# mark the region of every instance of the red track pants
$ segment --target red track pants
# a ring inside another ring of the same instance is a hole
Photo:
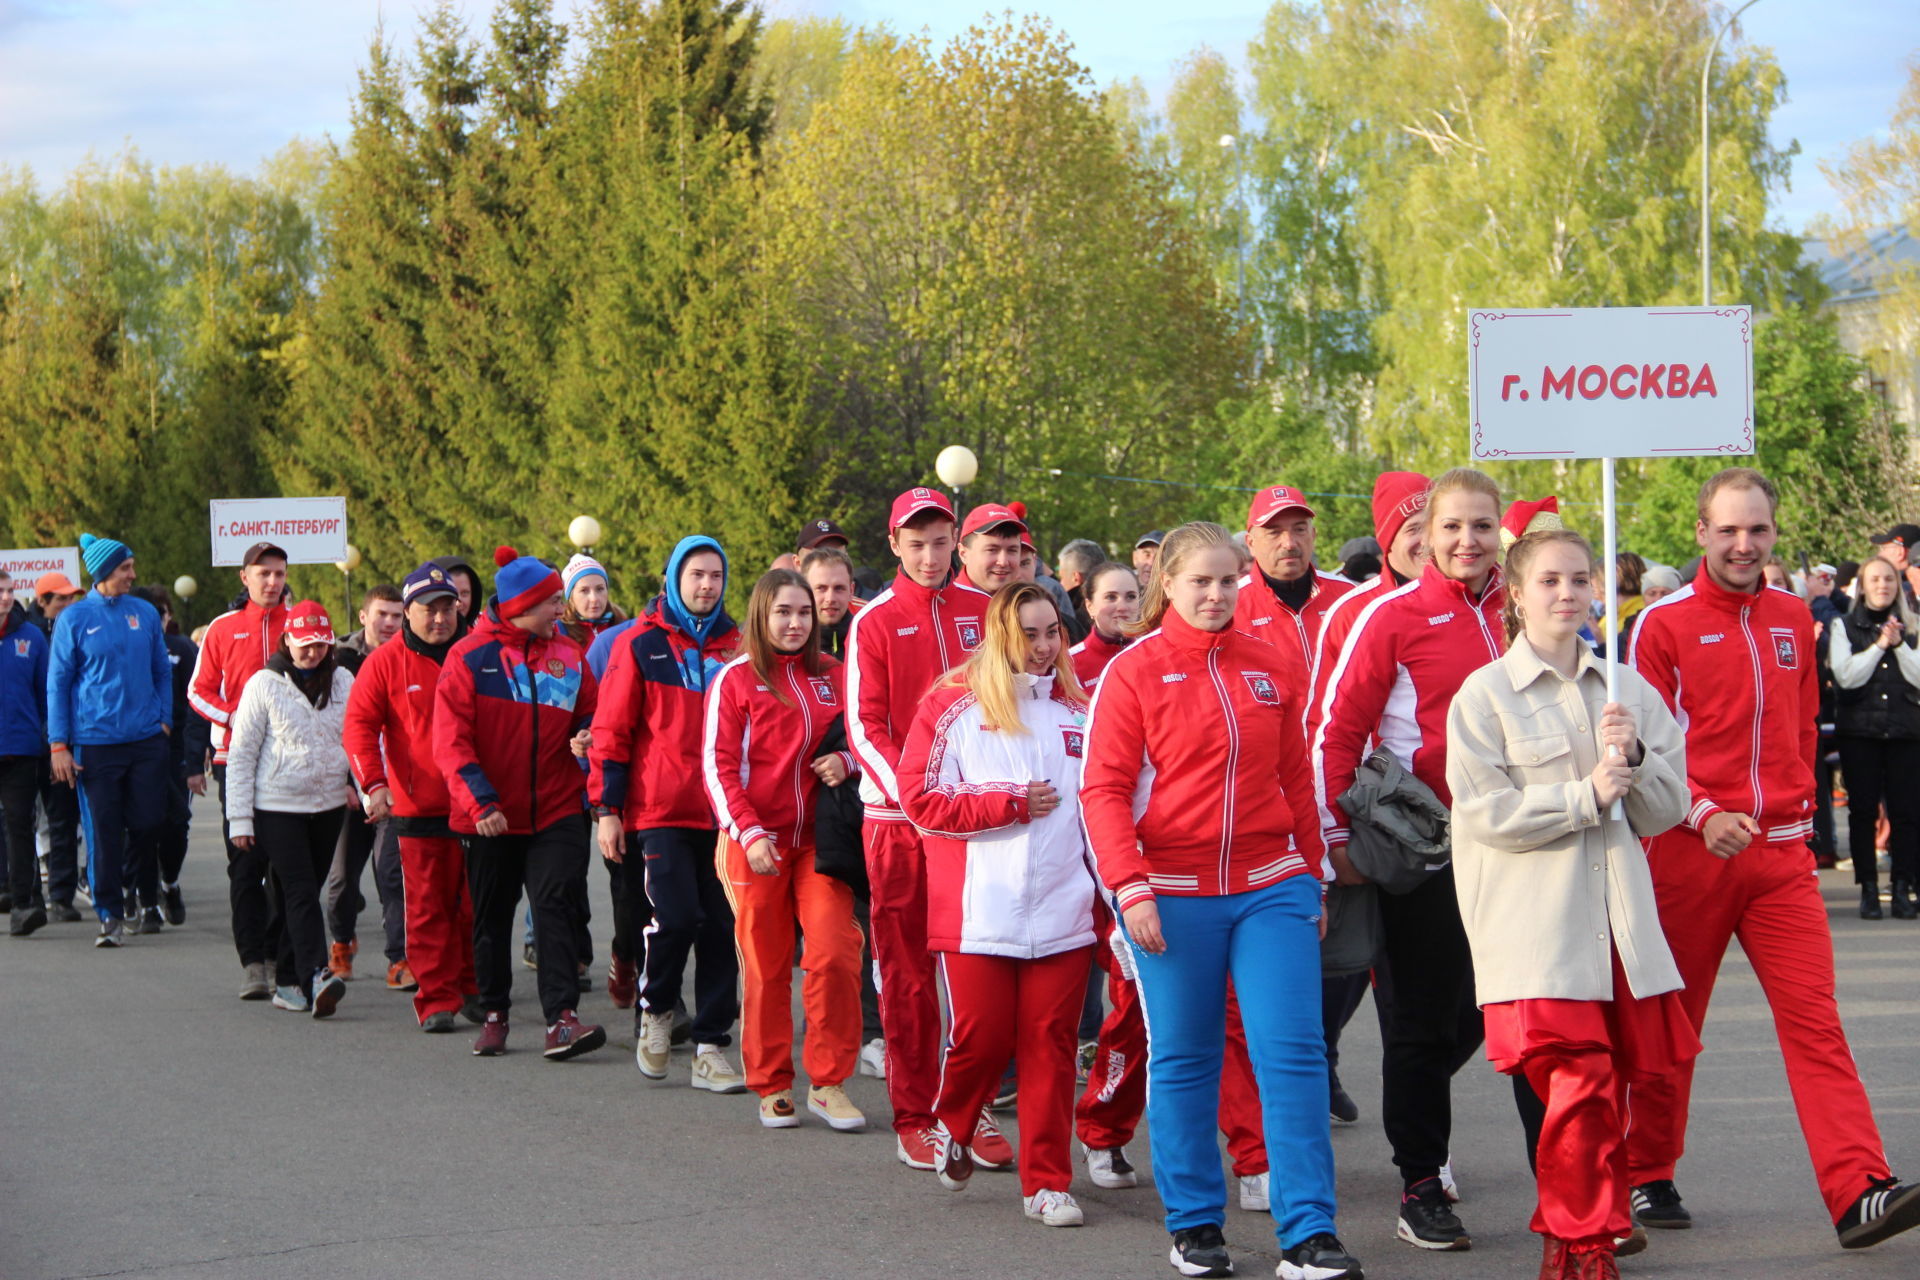
[[[477,994],[473,954],[473,919],[463,849],[453,837],[418,837],[401,835],[399,845],[405,893],[408,962],[419,985],[413,1001],[420,1022],[435,1012],[459,1012],[466,998]]]
[[[1750,847],[1729,860],[1712,856],[1694,831],[1677,828],[1651,841],[1648,850],[1658,905],[1685,988],[1681,1002],[1697,1031],[1703,1025],[1714,982],[1730,938],[1738,937],[1772,1009],[1789,1085],[1823,1198],[1835,1222],[1888,1166],[1882,1142],[1838,1015],[1831,934],[1811,851],[1803,844]],[[1690,1061],[1655,1082],[1631,1087],[1628,1144],[1629,1175],[1633,1184],[1671,1178],[1684,1150],[1693,1068]]]
[[[1091,1149],[1110,1149],[1130,1143],[1143,1114],[1146,1101],[1147,1036],[1136,984],[1117,973],[1111,948],[1104,940],[1096,949],[1096,961],[1109,975],[1110,1011],[1100,1030],[1087,1084],[1075,1108],[1078,1137]],[[1229,985],[1226,1052],[1223,1063],[1218,1123],[1227,1138],[1235,1176],[1254,1176],[1269,1170],[1258,1094],[1235,993]]]
[[[1070,1188],[1073,1176],[1071,1152],[1078,1020],[1088,971],[1088,947],[1032,959],[945,952],[938,957],[952,1019],[935,1112],[954,1138],[970,1146],[981,1112],[991,1099],[1010,1059],[1019,1062],[1017,1113],[1019,1125],[1018,1161],[1023,1195]]]
[[[854,1073],[859,1049],[861,936],[854,920],[851,887],[816,870],[814,849],[779,849],[779,868],[773,876],[754,873],[741,846],[723,834],[720,855],[721,881],[733,910],[743,983],[742,1054],[748,1088],[761,1097],[792,1087],[794,1081],[791,985],[797,922],[804,939],[802,999],[806,1025],[804,1056],[807,1076],[814,1086],[839,1085]]]
[[[933,955],[928,951],[926,871],[922,843],[916,830],[908,823],[868,820],[862,831],[870,885],[871,941],[877,972],[876,984],[886,1047],[887,1069],[886,1083],[896,1133],[905,1134],[932,1127],[941,1066],[941,1024]]]

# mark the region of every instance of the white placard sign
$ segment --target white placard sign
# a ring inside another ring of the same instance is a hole
[[[346,559],[347,540],[346,501],[344,497],[210,500],[211,564],[240,566],[246,549],[257,542],[271,542],[287,551],[289,564],[326,564]]]
[[[1751,454],[1754,450],[1751,310],[1745,306],[1646,308],[1574,308],[1555,310],[1474,310],[1469,313],[1468,347],[1472,458],[1498,460]]]
[[[38,549],[16,549],[0,550],[0,571],[6,572],[14,581],[22,599],[30,595],[32,583],[44,574],[56,572],[63,573],[72,584],[82,585],[82,564],[77,546]]]

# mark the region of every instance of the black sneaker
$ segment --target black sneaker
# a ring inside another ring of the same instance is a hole
[[[77,923],[82,919],[81,914],[70,901],[57,901],[52,903],[49,912],[51,918],[54,922],[63,923]]]
[[[478,1025],[484,1024],[487,1017],[477,995],[471,995],[464,998],[459,1015],[469,1022]]]
[[[1636,1224],[1652,1229],[1690,1229],[1692,1224],[1691,1216],[1684,1206],[1674,1182],[1670,1180],[1657,1180],[1635,1186],[1631,1189],[1630,1204],[1633,1219]]]
[[[450,1033],[456,1030],[458,1025],[458,1016],[450,1011],[440,1010],[429,1014],[420,1024],[422,1032],[430,1034]]]
[[[1364,1280],[1364,1274],[1359,1262],[1346,1252],[1340,1241],[1331,1233],[1321,1233],[1310,1237],[1301,1244],[1285,1250],[1276,1272],[1277,1280]]]
[[[1225,1277],[1234,1274],[1221,1226],[1213,1224],[1173,1231],[1169,1262],[1181,1275],[1193,1277]]]
[[[10,909],[10,935],[18,937],[29,936],[47,923],[48,919],[46,911],[37,905],[31,905],[26,907]]]
[[[162,902],[166,923],[176,927],[182,926],[186,918],[183,895],[177,883],[163,887]]]
[[[1344,1089],[1336,1073],[1329,1073],[1329,1112],[1331,1121],[1341,1124],[1352,1124],[1358,1120],[1360,1112],[1357,1104]]]
[[[1862,886],[1859,913],[1860,918],[1867,920],[1883,920],[1883,912],[1880,904],[1878,886],[1875,884]]]
[[[1869,1188],[1835,1225],[1841,1246],[1847,1250],[1870,1247],[1920,1224],[1920,1185],[1900,1184],[1893,1176],[1871,1182]]]
[[[1439,1180],[1436,1176],[1422,1181],[1403,1193],[1396,1234],[1400,1239],[1423,1249],[1435,1251],[1464,1251],[1471,1248],[1471,1238],[1451,1207]]]
[[[160,909],[156,906],[147,906],[142,910],[135,932],[145,935],[157,935],[163,931],[163,919]]]

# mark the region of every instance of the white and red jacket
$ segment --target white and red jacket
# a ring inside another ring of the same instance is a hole
[[[796,654],[777,654],[764,684],[746,654],[725,665],[706,695],[702,765],[708,799],[726,835],[744,848],[765,837],[781,848],[810,849],[815,845],[813,821],[820,783],[811,765],[831,724],[844,711],[842,664],[821,654],[819,674],[808,674]],[[849,752],[840,754],[850,773],[858,769]]]
[[[1289,687],[1297,692],[1303,705],[1307,699],[1317,645],[1326,614],[1337,601],[1354,590],[1354,584],[1347,579],[1313,570],[1314,582],[1306,603],[1297,613],[1277,596],[1258,566],[1240,579],[1234,627],[1279,648],[1289,661]]]
[[[1132,637],[1122,637],[1118,644],[1108,640],[1096,628],[1082,641],[1071,648],[1070,655],[1075,674],[1083,690],[1091,697],[1105,669],[1112,659],[1131,645]]]
[[[239,608],[220,615],[207,628],[189,687],[189,702],[200,715],[211,723],[211,742],[216,766],[226,764],[231,719],[249,680],[275,652],[289,616],[290,606],[283,600],[268,610],[249,600]]]
[[[1035,959],[1095,943],[1095,879],[1088,864],[1077,802],[1085,734],[1085,706],[1057,688],[1054,675],[1014,674],[1023,734],[987,727],[975,695],[963,685],[940,685],[924,700],[904,744],[898,772],[905,811],[926,840],[929,950]],[[1027,807],[1027,787],[1033,781],[1049,782],[1061,796],[1061,807],[1036,820]]]
[[[1815,792],[1814,768],[1818,741],[1818,675],[1815,651],[1817,628],[1807,605],[1787,591],[1766,587],[1755,593],[1735,593],[1713,582],[1703,566],[1692,583],[1642,611],[1631,635],[1629,662],[1659,691],[1685,731],[1687,779],[1692,800],[1684,825],[1698,831],[1712,814],[1723,810],[1751,815],[1762,828],[1761,844],[1804,842],[1811,834]]]
[[[1446,805],[1452,803],[1446,779],[1447,714],[1454,696],[1472,672],[1503,655],[1505,589],[1497,569],[1477,602],[1462,584],[1428,565],[1419,579],[1374,596],[1357,619],[1326,681],[1312,745],[1314,783],[1327,844],[1347,843],[1347,821],[1337,799],[1350,786],[1372,743],[1387,749]]]
[[[1311,667],[1310,685],[1311,693],[1307,709],[1306,737],[1310,746],[1316,739],[1320,725],[1326,687],[1356,621],[1370,603],[1380,595],[1405,585],[1394,577],[1391,570],[1384,568],[1380,575],[1338,596],[1322,614]]]
[[[895,776],[902,746],[924,695],[944,673],[959,663],[982,639],[987,596],[973,588],[952,582],[939,589],[925,588],[902,573],[854,617],[848,640],[848,741],[863,773],[860,791],[867,821],[905,823]]]
[[[1082,813],[1100,876],[1123,908],[1156,894],[1221,895],[1263,888],[1295,875],[1324,875],[1323,848],[1306,757],[1299,696],[1282,682],[1286,659],[1275,647],[1231,628],[1217,632],[1200,631],[1170,609],[1159,628],[1142,637],[1108,665],[1092,704],[1081,790]]]

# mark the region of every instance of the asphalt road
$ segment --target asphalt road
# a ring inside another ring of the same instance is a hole
[[[205,801],[186,875],[187,925],[112,953],[91,948],[92,924],[51,926],[32,939],[0,941],[0,1280],[115,1276],[277,1278],[614,1275],[638,1277],[1151,1277],[1172,1275],[1141,1138],[1142,1188],[1115,1193],[1076,1183],[1088,1226],[1054,1231],[1023,1220],[1014,1178],[984,1173],[960,1196],[895,1163],[880,1082],[856,1078],[849,1091],[876,1122],[866,1134],[760,1129],[751,1097],[721,1098],[689,1089],[684,1052],[666,1083],[647,1083],[633,1067],[630,1015],[613,1010],[598,980],[581,1013],[609,1026],[610,1047],[569,1065],[541,1059],[531,972],[517,973],[516,998],[528,1015],[503,1059],[471,1058],[467,1035],[428,1037],[415,1031],[408,1000],[364,972],[330,1023],[238,1001],[216,827]],[[1622,1265],[1628,1276],[1920,1277],[1920,1237],[1861,1254],[1841,1254],[1814,1187],[1762,996],[1736,950],[1718,987],[1698,1076],[1691,1151],[1679,1174],[1697,1229],[1656,1234],[1651,1251]],[[1364,1008],[1345,1044],[1346,1077],[1365,1114],[1336,1133],[1343,1237],[1373,1277],[1533,1276],[1539,1247],[1526,1228],[1532,1192],[1506,1080],[1477,1063],[1456,1081],[1456,1158],[1473,1252],[1427,1256],[1392,1239],[1396,1183],[1378,1123],[1376,1032]],[[1920,922],[1860,922],[1845,873],[1826,873],[1846,1023],[1896,1167],[1920,1176]],[[1269,1219],[1230,1209],[1226,1228],[1243,1276],[1270,1274],[1277,1258]],[[361,929],[369,960],[379,929],[371,907]],[[597,917],[606,920],[604,876],[593,871]]]

